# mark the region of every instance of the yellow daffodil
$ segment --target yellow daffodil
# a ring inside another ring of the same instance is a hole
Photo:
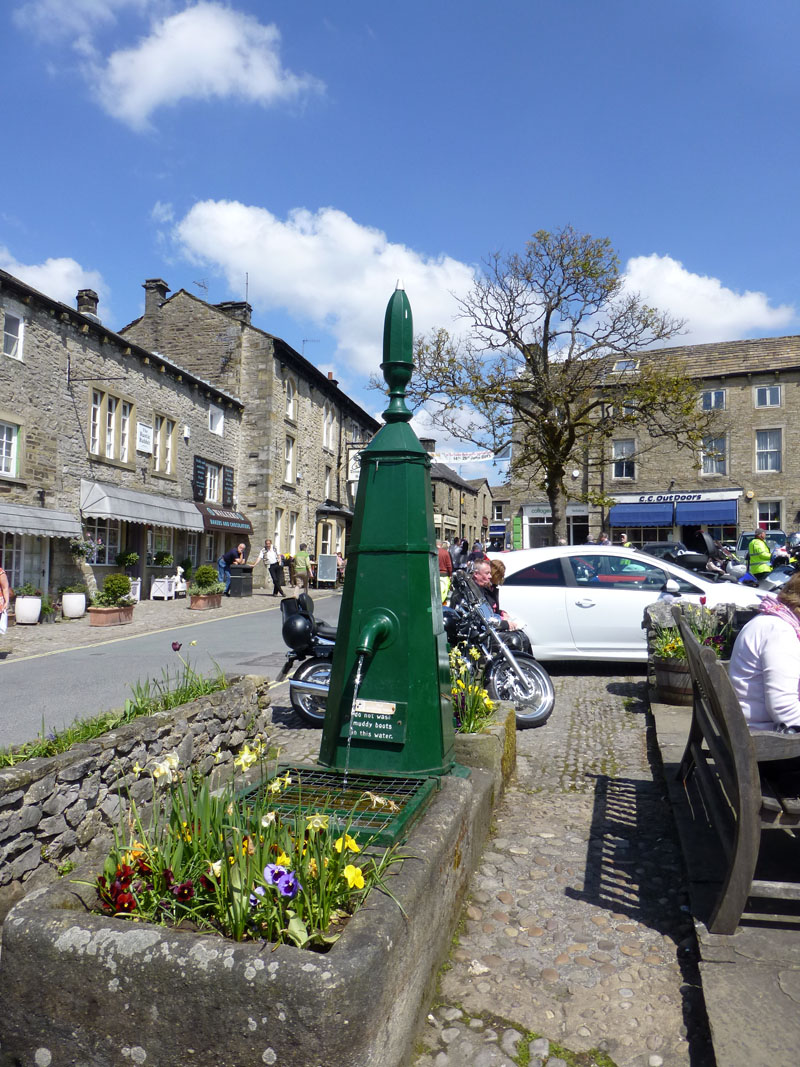
[[[327,830],[329,822],[330,816],[317,813],[309,815],[304,815],[307,822],[307,830],[312,831]]]
[[[282,791],[281,786],[281,779],[275,779],[269,784],[267,788],[269,792],[273,794],[277,794]]]
[[[258,758],[256,753],[250,750],[249,746],[245,744],[239,755],[234,759],[234,765],[244,770],[251,766]]]
[[[217,860],[210,864],[210,870],[217,879],[221,876],[222,866],[222,860]]]
[[[334,842],[335,849],[340,853],[345,849],[352,852],[357,853],[361,851],[360,847],[352,836],[348,834],[345,834]]]
[[[291,867],[291,858],[282,851],[278,856],[276,861],[277,865],[287,868]]]
[[[355,888],[361,889],[364,888],[365,883],[362,871],[361,869],[350,864],[343,869],[343,876],[347,881],[350,889]]]
[[[134,774],[138,776],[140,775],[143,769],[137,761],[134,765],[132,769]]]

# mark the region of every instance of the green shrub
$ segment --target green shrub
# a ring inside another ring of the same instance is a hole
[[[124,550],[117,554],[116,559],[117,565],[124,568],[133,567],[139,561],[139,555],[137,552],[129,550]]]
[[[93,598],[93,604],[97,606],[124,606],[133,602],[130,593],[130,579],[126,574],[112,573],[105,576],[102,590],[98,591]]]
[[[153,565],[157,567],[171,567],[174,562],[174,558],[171,552],[162,550],[155,553]]]
[[[77,584],[66,585],[58,587],[58,591],[61,595],[73,593],[78,594],[87,594],[86,586],[82,583],[75,583]]]
[[[183,578],[188,581],[191,575],[193,566],[191,557],[186,556],[179,564],[183,570]]]
[[[200,590],[205,590],[219,584],[218,571],[213,565],[207,564],[203,564],[197,568],[194,575],[193,584]]]
[[[16,596],[41,596],[41,591],[35,587],[29,582],[27,582],[16,589]]]

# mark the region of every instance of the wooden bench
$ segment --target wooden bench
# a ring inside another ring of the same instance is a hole
[[[749,897],[800,901],[800,882],[755,879],[755,873],[765,831],[800,827],[800,736],[749,730],[727,673],[711,649],[701,647],[682,615],[680,607],[673,607],[673,615],[683,639],[693,683],[693,713],[689,736],[677,777],[685,783],[694,775],[703,799],[710,824],[720,840],[726,856],[727,869],[707,925],[711,933],[733,934],[739,924]],[[775,761],[797,760],[797,772],[789,765],[776,765]],[[778,915],[759,912],[759,918],[777,919]],[[785,871],[790,876],[799,871]]]

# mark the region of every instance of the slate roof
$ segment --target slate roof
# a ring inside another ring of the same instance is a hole
[[[694,378],[717,378],[754,373],[762,374],[781,370],[800,369],[800,336],[794,335],[681,346],[650,350],[640,354],[640,360],[683,360],[687,365],[687,373]]]

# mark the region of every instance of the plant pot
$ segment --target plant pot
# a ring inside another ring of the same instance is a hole
[[[38,624],[41,611],[42,600],[41,596],[21,596],[17,595],[15,602],[15,616],[17,624]]]
[[[91,626],[111,626],[127,624],[133,622],[133,615],[134,605],[104,607],[100,606],[91,606],[87,608]]]
[[[85,614],[86,608],[86,595],[83,593],[62,593],[62,613],[65,618],[80,618]]]
[[[206,610],[220,607],[223,594],[219,593],[213,594],[190,594],[189,600],[190,600],[189,606],[190,610]]]
[[[665,659],[658,657],[654,657],[654,664],[656,683],[661,699],[665,703],[676,705],[689,706],[693,705],[693,696],[692,681],[687,660],[677,659]]]

